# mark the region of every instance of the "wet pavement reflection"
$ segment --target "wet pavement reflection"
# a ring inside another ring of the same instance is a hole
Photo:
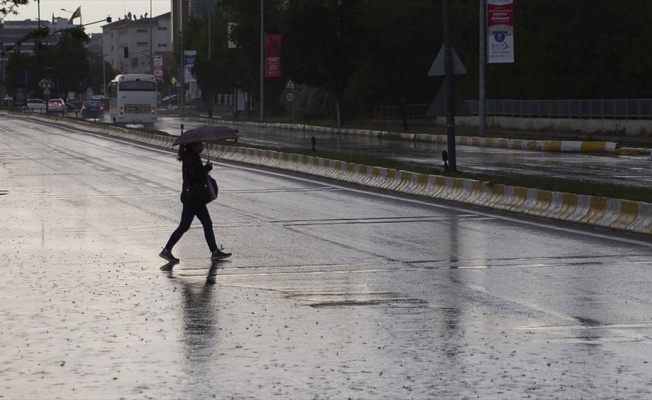
[[[389,194],[368,192],[340,184],[214,161],[213,175],[220,183],[220,198],[209,205],[218,242],[234,255],[214,264],[197,220],[175,248],[179,264],[164,264],[158,254],[179,220],[180,167],[173,152],[69,129],[6,118],[0,126],[0,303],[0,397],[11,399],[169,399],[222,398],[249,399],[326,399],[538,398],[643,399],[652,397],[652,334],[650,278],[652,239],[628,235]]]

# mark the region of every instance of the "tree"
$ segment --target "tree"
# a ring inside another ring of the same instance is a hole
[[[202,90],[203,97],[208,106],[209,117],[213,116],[213,94],[222,92],[223,93],[231,91],[236,85],[237,66],[232,61],[232,54],[227,44],[227,22],[222,14],[216,13],[211,16],[206,16],[202,18],[192,18],[186,31],[187,44],[184,40],[184,47],[197,50],[197,57],[192,72]],[[209,17],[211,18],[209,30]]]
[[[81,92],[85,90],[88,84],[89,68],[89,62],[85,45],[89,42],[89,37],[81,28],[71,28],[58,32],[54,32],[49,35],[48,39],[58,34],[58,42],[51,46],[48,40],[37,45],[34,57],[37,61],[33,71],[39,80],[45,78],[51,79],[55,87],[52,95],[65,97],[68,92]]]
[[[296,82],[319,87],[333,93],[336,99],[336,115],[338,126],[343,125],[342,98],[350,77],[356,68],[353,61],[359,49],[356,44],[357,19],[355,0],[325,0],[319,3],[311,1],[294,1],[290,3],[286,23],[282,30],[283,36],[282,57],[285,65],[286,75],[291,76]]]
[[[362,0],[359,19],[362,33],[360,37],[359,62],[360,68],[353,74],[351,101],[356,102],[365,114],[370,115],[372,107],[379,104],[398,104],[400,109],[405,129],[409,129],[406,117],[405,105],[409,104],[430,102],[435,94],[433,78],[426,75],[438,52],[442,42],[442,32],[439,24],[432,21],[441,15],[430,0],[415,0],[407,2],[398,2],[391,0]]]
[[[320,111],[336,103],[330,116],[335,114],[339,125],[343,124],[343,116],[370,115],[375,105],[429,103],[437,91],[437,78],[427,77],[428,70],[443,44],[441,1],[434,0],[263,0],[265,33],[282,34],[281,58],[283,79],[265,79],[266,103],[279,106],[275,101],[283,90],[283,84],[290,78],[303,89],[300,98],[320,105]],[[649,98],[652,87],[649,72],[652,68],[652,25],[648,23],[652,15],[652,2],[644,0],[617,2],[610,0],[529,0],[514,3],[515,42],[515,62],[511,64],[491,64],[486,67],[487,99]],[[221,58],[210,61],[200,53],[195,70],[201,85],[212,92],[230,88],[213,86],[211,73],[227,86],[238,85],[255,94],[260,86],[260,0],[222,0],[222,21],[213,20],[222,32],[211,35],[221,48],[214,51]],[[479,76],[479,5],[477,0],[455,0],[451,5],[451,41],[468,74],[455,77],[455,87],[465,99],[477,99]],[[223,54],[226,22],[237,23],[232,38],[239,48]],[[187,43],[207,37],[206,28],[202,28]],[[196,42],[197,50],[208,47],[206,43]]]
[[[26,54],[22,53],[18,47],[15,47],[9,54],[7,62],[5,66],[5,86],[8,88],[15,88],[32,83],[33,80],[28,72],[32,69],[33,62],[33,58]],[[28,97],[35,97],[34,94],[39,92],[34,90],[34,83],[28,89]]]
[[[10,14],[17,14],[16,8],[22,5],[25,5],[29,3],[29,0],[0,0],[0,15],[4,17]]]
[[[282,22],[288,2],[287,0],[231,0],[223,0],[222,7],[229,23],[235,23],[229,39],[236,43],[236,48],[231,50],[230,54],[231,66],[233,73],[232,78],[237,88],[242,88],[250,93],[260,93],[260,59],[261,3],[263,4],[264,26],[266,33],[280,33]],[[265,105],[276,104],[268,100],[275,98],[281,87],[282,83],[277,79],[265,79]],[[266,107],[266,112],[270,112],[270,107]]]
[[[94,93],[99,94],[105,92],[106,88],[104,85],[109,83],[116,75],[116,73],[110,63],[104,60],[101,54],[88,54],[89,64],[89,73],[87,81],[87,86],[92,88]]]

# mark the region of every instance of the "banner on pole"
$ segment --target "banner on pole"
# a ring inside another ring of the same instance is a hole
[[[281,34],[266,34],[265,37],[265,54],[266,58],[265,69],[265,77],[282,77],[281,68],[281,60],[280,56],[281,40]]]
[[[513,12],[513,0],[487,0],[487,26],[488,30],[487,41],[487,63],[514,63],[514,35]]]
[[[185,64],[184,83],[197,82],[192,74],[192,69],[196,61],[197,56],[197,52],[194,50],[186,50],[184,52]]]

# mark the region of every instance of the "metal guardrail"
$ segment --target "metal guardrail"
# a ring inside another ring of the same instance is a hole
[[[486,100],[486,116],[522,117],[535,118],[588,119],[652,119],[652,99],[605,99],[601,100]],[[383,120],[390,119],[400,119],[399,106],[378,106],[374,111],[375,118]],[[414,105],[404,106],[408,117],[424,117],[430,105],[425,103]],[[478,116],[478,100],[467,100],[466,105],[474,116]]]

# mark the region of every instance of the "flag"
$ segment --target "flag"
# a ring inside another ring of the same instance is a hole
[[[81,17],[81,6],[79,6],[72,15],[69,21],[72,25],[74,19]]]

